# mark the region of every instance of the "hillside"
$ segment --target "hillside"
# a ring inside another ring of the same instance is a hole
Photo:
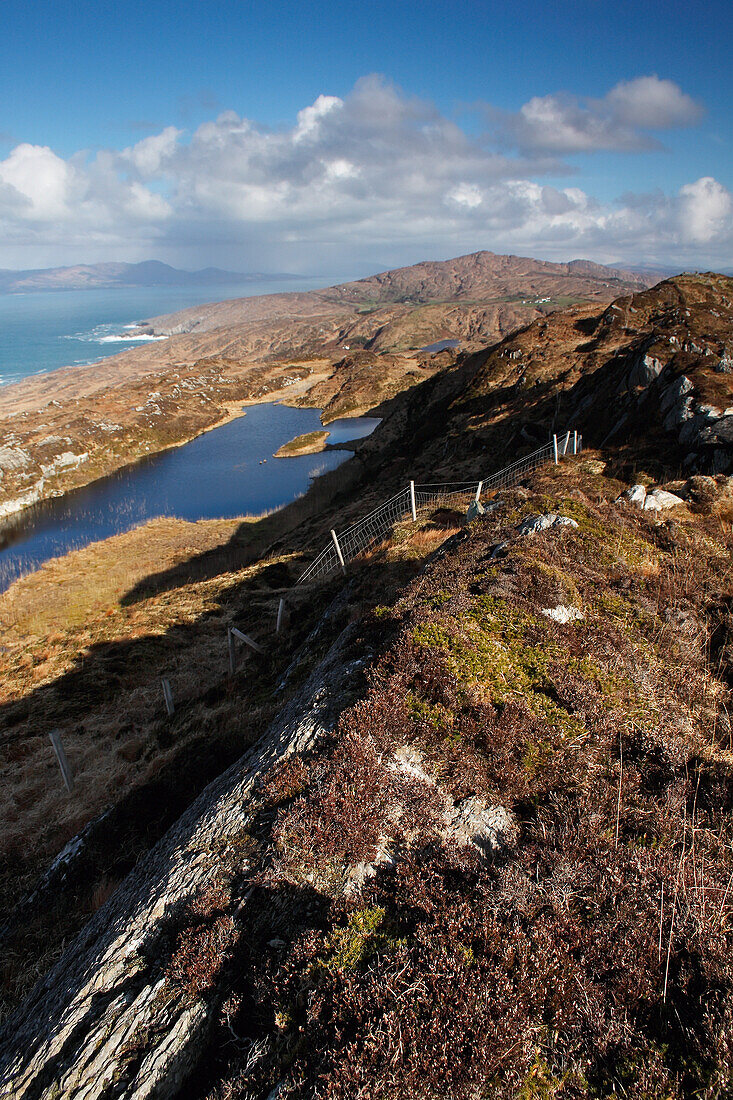
[[[197,307],[143,325],[143,330],[170,336],[85,367],[66,368],[0,390],[0,519],[39,501],[87,484],[149,454],[183,442],[237,414],[244,403],[277,399],[324,408],[323,384],[331,404],[328,417],[385,411],[394,396],[444,367],[451,356],[438,357],[424,350],[436,342],[453,339],[464,349],[478,349],[574,300],[608,301],[619,293],[644,284],[633,275],[581,261],[561,265],[482,252],[450,261],[421,264],[320,291],[252,297]]]
[[[733,533],[733,280],[710,275],[679,277],[603,304],[575,306],[539,319],[494,346],[447,356],[441,369],[394,398],[382,424],[347,463],[283,513],[248,523],[181,525],[165,520],[71,556],[16,584],[0,601],[9,628],[0,666],[7,782],[3,874],[8,895],[20,903],[3,928],[8,1016],[0,1043],[0,1080],[12,1096],[129,1097],[443,1097],[726,1097],[732,1090],[733,788],[731,604]],[[408,481],[476,481],[567,427],[582,429],[586,450],[484,500],[487,512],[466,525],[462,510],[433,506],[399,522],[341,578],[297,588],[292,582],[326,541]],[[79,783],[73,800],[63,793],[37,730],[60,725]],[[226,675],[226,627],[234,623],[264,647]],[[178,704],[172,719],[163,710],[159,678],[170,678]],[[635,483],[673,493],[641,509]],[[561,516],[566,522],[527,533],[526,519]],[[280,597],[288,602],[288,627],[274,638]],[[50,857],[68,840],[66,856],[44,877]]]

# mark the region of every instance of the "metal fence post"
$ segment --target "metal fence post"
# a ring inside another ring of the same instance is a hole
[[[167,679],[161,679],[162,690],[167,713],[170,717],[174,715],[175,710],[172,692],[170,684]]]
[[[553,438],[554,464],[558,464],[559,460],[558,455],[558,442],[557,435],[554,433]]]
[[[415,494],[415,484],[412,479],[409,484],[410,492],[410,501],[412,517],[413,522],[417,521],[416,509]]]
[[[230,628],[227,632],[228,650],[230,675],[234,675],[236,667],[236,651],[233,634]]]
[[[343,573],[346,574],[346,568],[345,563],[338,540],[335,530],[331,529],[331,534],[335,548],[341,567]]]
[[[65,753],[61,740],[61,735],[59,730],[55,730],[49,733],[49,737],[58,762],[64,784],[68,792],[72,793],[74,789],[74,780]]]

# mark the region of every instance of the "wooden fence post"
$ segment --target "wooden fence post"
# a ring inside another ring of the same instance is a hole
[[[331,529],[331,534],[337,555],[343,574],[346,575],[346,567],[342,553],[335,530]]]
[[[230,675],[234,675],[236,667],[236,652],[233,634],[230,627],[227,632],[228,651]]]
[[[175,712],[173,697],[171,687],[169,681],[166,679],[161,679],[162,690],[167,713],[169,716],[173,716]]]
[[[61,772],[62,778],[68,792],[72,793],[74,789],[74,780],[65,753],[61,740],[61,733],[58,729],[49,733],[49,737]]]
[[[480,500],[480,497],[483,485],[483,479],[478,484],[475,496],[475,501],[477,504]]]
[[[284,598],[280,598],[279,603],[277,615],[276,626],[275,630],[276,634],[279,634],[281,630],[283,614],[284,610],[285,604]]]
[[[558,455],[558,441],[557,436],[555,433],[553,436],[554,464],[558,464],[559,460]]]
[[[564,457],[566,455],[570,439],[570,431],[568,430],[563,444],[563,448],[562,453]]]
[[[577,430],[574,431],[573,446],[573,454],[577,456],[578,450],[577,452],[578,435]]]
[[[415,484],[412,479],[409,484],[410,492],[410,499],[412,518],[413,522],[417,521],[416,509],[415,492]]]

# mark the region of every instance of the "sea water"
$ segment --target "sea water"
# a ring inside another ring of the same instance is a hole
[[[245,283],[218,286],[144,287],[79,290],[61,290],[0,295],[0,387],[36,374],[66,366],[86,364],[157,338],[132,334],[131,330],[137,322],[206,302],[265,294],[311,290],[330,284],[336,281],[304,277],[275,280],[249,281]]]
[[[351,456],[348,451],[340,450],[276,460],[272,453],[295,436],[323,428],[318,410],[286,407],[278,404],[264,404],[248,407],[245,415],[178,447],[150,457],[59,498],[40,502],[0,525],[0,591],[48,559],[127,530],[157,516],[166,515],[192,521],[204,518],[222,518],[259,513],[285,505],[307,490],[313,477],[334,468]],[[335,421],[328,425],[329,444],[359,439],[370,433],[380,420],[363,417]]]

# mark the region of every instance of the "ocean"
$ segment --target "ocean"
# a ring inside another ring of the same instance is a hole
[[[33,292],[0,296],[0,386],[11,384],[33,375],[67,366],[86,364],[138,345],[151,337],[130,337],[126,326],[133,326],[136,322],[205,302],[274,293],[311,290],[346,280],[343,276],[332,279],[304,277],[216,286],[148,287]]]

